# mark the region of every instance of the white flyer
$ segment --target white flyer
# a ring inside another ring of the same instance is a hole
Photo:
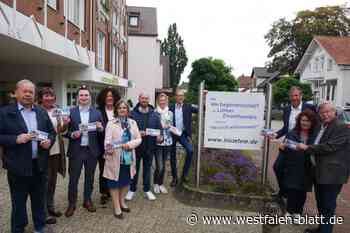
[[[92,122],[94,123],[83,124],[82,122],[79,126],[79,130],[82,132],[92,132],[97,130],[96,122]]]
[[[146,131],[146,135],[149,136],[159,136],[160,134],[160,130],[158,129],[147,128]]]
[[[48,133],[38,130],[33,130],[35,131],[31,131],[30,134],[33,135],[33,139],[31,140],[38,141],[43,141],[48,139]]]

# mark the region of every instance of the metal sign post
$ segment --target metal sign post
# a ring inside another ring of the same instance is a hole
[[[269,155],[270,143],[270,138],[269,140],[266,136],[264,139],[263,161],[262,159],[262,184],[265,185],[267,180],[268,166]],[[266,92],[267,101],[266,106],[267,106],[265,122],[265,128],[271,129],[271,120],[272,100],[272,84],[270,83],[268,83],[266,87],[267,87],[267,94]]]
[[[202,81],[200,85],[199,92],[199,101],[198,124],[198,137],[197,160],[196,179],[196,187],[199,188],[200,180],[200,166],[201,154],[201,150],[203,142],[203,129],[204,103],[205,105],[203,95],[204,91],[205,81]]]

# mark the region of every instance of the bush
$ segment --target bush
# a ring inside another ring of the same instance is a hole
[[[203,185],[208,185],[212,187],[212,189],[218,192],[231,193],[255,193],[253,194],[261,193],[262,189],[260,184],[258,181],[258,170],[251,158],[250,158],[239,151],[206,149],[208,150],[203,150],[202,157],[201,177]]]

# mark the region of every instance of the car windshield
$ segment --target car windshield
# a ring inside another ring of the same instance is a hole
[[[343,115],[343,118],[345,122],[350,122],[350,110],[346,110],[348,111],[344,111],[342,115]]]

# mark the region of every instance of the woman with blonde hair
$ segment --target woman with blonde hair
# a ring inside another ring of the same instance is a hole
[[[122,212],[130,212],[130,211],[125,202],[124,197],[128,190],[130,182],[136,172],[136,167],[135,148],[141,144],[142,139],[136,122],[128,117],[129,115],[129,107],[126,101],[122,100],[116,104],[114,113],[115,115],[115,120],[109,121],[106,127],[105,136],[105,162],[103,175],[107,180],[107,187],[109,188],[113,203],[114,211],[114,215],[116,218],[123,219],[123,215]]]
[[[171,151],[171,147],[173,143],[173,140],[171,132],[171,127],[173,127],[173,113],[169,110],[168,103],[168,96],[162,92],[158,97],[157,101],[157,105],[156,112],[160,114],[161,119],[162,133],[162,142],[158,143],[157,146],[155,159],[156,163],[156,168],[154,172],[154,192],[157,194],[163,193],[164,194],[168,193],[167,188],[163,185],[165,172],[165,164],[168,157]]]

